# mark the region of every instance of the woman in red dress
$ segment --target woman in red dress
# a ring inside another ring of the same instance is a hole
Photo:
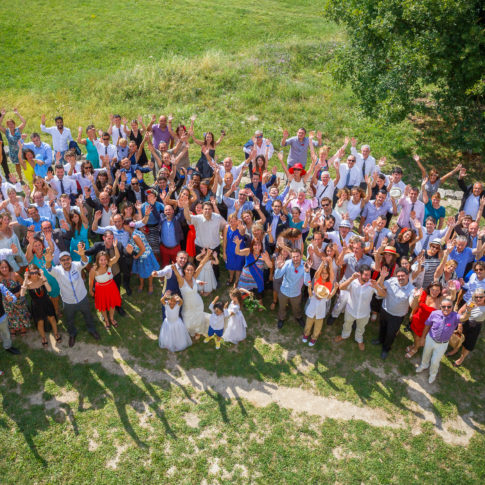
[[[118,260],[120,256],[117,246],[117,242],[115,239],[114,244],[114,256],[110,259],[107,251],[101,251],[97,254],[95,263],[90,272],[89,279],[89,287],[90,295],[95,297],[95,308],[102,313],[106,328],[109,328],[111,324],[115,327],[119,326],[114,318],[114,312],[116,307],[121,306],[121,297],[117,286],[113,279],[113,274],[111,268]],[[93,292],[93,283],[95,286]]]
[[[406,348],[406,358],[411,358],[419,349],[419,348],[424,346],[425,340],[423,336],[423,332],[425,327],[425,323],[431,313],[432,312],[440,308],[441,301],[443,297],[442,286],[438,281],[435,281],[430,284],[426,290],[422,289],[418,289],[414,290],[413,299],[411,303],[412,315],[411,323],[410,327],[414,335],[414,344]]]

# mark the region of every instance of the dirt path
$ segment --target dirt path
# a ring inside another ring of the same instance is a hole
[[[397,414],[391,414],[379,409],[358,405],[329,397],[319,396],[305,389],[284,387],[270,382],[250,381],[240,377],[220,376],[202,369],[184,369],[178,365],[176,355],[169,360],[167,369],[163,371],[153,370],[134,364],[128,364],[127,361],[136,362],[136,358],[131,355],[126,349],[78,342],[71,350],[64,345],[57,347],[55,341],[52,337],[49,349],[59,355],[66,355],[72,363],[90,364],[98,363],[111,373],[118,375],[138,376],[151,382],[169,382],[175,386],[184,387],[190,386],[198,391],[212,390],[229,399],[244,399],[256,406],[264,407],[276,402],[280,407],[299,413],[306,413],[323,419],[360,420],[377,427],[410,428],[416,434],[421,433],[421,423],[431,422],[436,432],[448,444],[466,446],[477,429],[485,433],[485,426],[477,422],[471,415],[459,416],[455,419],[444,422],[433,412],[433,398],[421,385],[418,377],[405,379],[411,399],[414,401],[412,423]],[[26,342],[33,347],[39,342],[27,336]]]

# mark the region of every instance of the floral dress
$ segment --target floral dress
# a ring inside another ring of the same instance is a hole
[[[8,320],[8,325],[11,333],[22,332],[22,333],[31,326],[31,316],[27,306],[26,297],[17,296],[16,302],[9,302],[4,299],[3,302]],[[19,293],[21,284],[15,281],[9,278],[8,278],[1,281],[12,294]]]
[[[144,279],[150,277],[152,272],[160,269],[159,265],[150,245],[147,240],[147,239],[143,233],[137,229],[135,229],[129,241],[134,250],[132,254],[137,255],[139,251],[138,246],[132,236],[138,236],[141,240],[145,247],[145,250],[141,257],[133,260],[132,273],[139,275],[139,277]]]
[[[18,147],[18,142],[21,138],[21,133],[19,128],[15,128],[13,135],[8,127],[6,130],[6,137],[8,142],[9,148],[9,156],[13,164],[19,164],[18,153],[19,148]]]

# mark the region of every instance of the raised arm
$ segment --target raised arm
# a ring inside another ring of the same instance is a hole
[[[278,155],[278,160],[279,160],[282,167],[289,181],[293,179],[293,176],[290,174],[286,165],[284,162],[284,159],[283,152],[279,151],[277,157]]]
[[[427,191],[425,187],[427,182],[429,181],[428,177],[424,177],[421,184],[421,190],[422,194],[423,202],[425,205],[429,202],[429,197]]]
[[[208,249],[205,255],[202,259],[194,274],[194,278],[197,279],[199,275],[202,270],[203,266],[211,259],[212,254],[212,250]]]
[[[427,172],[425,168],[421,162],[420,158],[416,153],[413,157],[413,158],[417,164],[421,172],[422,176],[422,178],[424,178],[428,176]]]
[[[462,167],[462,164],[460,163],[452,170],[446,174],[441,177],[440,178],[440,179],[442,183],[445,182],[445,181],[456,173],[459,172]]]
[[[14,108],[14,112],[17,116],[20,119],[21,123],[18,128],[20,129],[18,130],[22,132],[26,125],[26,121],[18,111],[17,108]]]

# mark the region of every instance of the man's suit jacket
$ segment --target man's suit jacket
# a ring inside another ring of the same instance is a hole
[[[183,241],[184,237],[184,233],[182,228],[182,224],[185,220],[183,211],[178,208],[177,209],[174,216],[172,220],[173,222],[174,229],[177,242],[179,245]],[[160,235],[161,237],[162,225],[167,219],[166,215],[162,212],[160,215]]]
[[[467,186],[464,181],[463,179],[458,178],[458,184],[460,188],[464,193],[462,198],[460,207],[459,211],[465,210],[464,209],[465,205],[468,198],[472,193],[473,188],[473,184]],[[485,194],[485,190],[482,190],[481,195],[480,193],[480,198],[484,196]],[[485,217],[485,207],[482,212],[481,217]]]
[[[69,252],[70,250],[70,242],[74,234],[70,231],[64,232],[60,229],[54,229],[52,238],[55,243],[59,249],[60,252],[66,251]],[[36,236],[41,238],[43,242],[46,236],[41,232],[37,232]]]

